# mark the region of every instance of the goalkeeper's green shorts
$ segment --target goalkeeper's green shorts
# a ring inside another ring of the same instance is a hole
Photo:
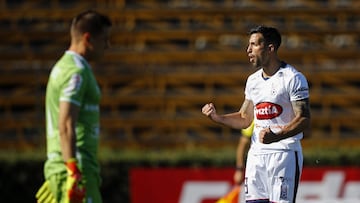
[[[66,192],[66,185],[67,173],[58,173],[60,174],[55,174],[49,177],[42,186],[37,193],[36,197],[39,203],[64,203]],[[86,202],[98,203],[102,203],[102,200],[100,192],[100,181],[97,174],[89,175],[83,174],[83,182],[85,186],[86,192]]]

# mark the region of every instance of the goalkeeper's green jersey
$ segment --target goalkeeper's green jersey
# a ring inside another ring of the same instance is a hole
[[[69,102],[75,105],[79,106],[80,110],[76,124],[76,145],[77,149],[76,154],[80,169],[85,172],[99,174],[99,165],[97,161],[97,153],[99,141],[99,105],[101,94],[100,90],[90,66],[83,57],[71,51],[66,51],[62,57],[55,65],[51,71],[46,90],[46,125],[47,147],[47,160],[45,164],[45,177],[47,178],[53,174],[66,171],[64,161],[62,157],[60,144],[58,120],[59,116],[59,105],[61,101]]]

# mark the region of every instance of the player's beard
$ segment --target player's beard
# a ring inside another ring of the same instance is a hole
[[[254,57],[252,62],[252,66],[257,69],[262,67],[262,61],[260,57]]]
[[[263,54],[260,56],[254,57],[253,62],[252,64],[254,68],[259,68],[266,67],[268,66],[270,61],[269,59],[270,58]]]

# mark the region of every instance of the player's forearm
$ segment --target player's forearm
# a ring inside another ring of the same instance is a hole
[[[309,98],[301,100],[292,102],[293,108],[295,115],[294,119],[287,125],[278,133],[277,134],[284,139],[290,137],[297,135],[299,133],[306,131],[310,126],[310,115]]]
[[[310,118],[308,117],[299,117],[301,116],[297,117],[291,122],[287,125],[278,133],[277,134],[284,139],[287,138],[294,136],[300,133],[305,131],[310,125]]]
[[[59,125],[60,141],[62,153],[64,161],[66,161],[71,158],[75,158],[76,150],[76,135],[75,128],[78,116],[79,111],[79,107],[68,102],[61,102],[60,104],[59,121]]]
[[[249,120],[242,117],[240,112],[237,112],[235,113],[226,114],[222,115],[212,116],[211,119],[216,122],[227,126],[236,129],[243,129],[247,127],[249,122],[246,120]]]
[[[245,156],[247,151],[248,151],[250,144],[250,138],[243,136],[242,136],[239,141],[238,148],[237,146],[236,161],[236,167],[238,168],[245,167]]]
[[[65,126],[63,130],[60,130],[60,140],[62,155],[65,162],[71,158],[74,158],[76,153],[76,137],[75,130],[70,127],[66,127]]]

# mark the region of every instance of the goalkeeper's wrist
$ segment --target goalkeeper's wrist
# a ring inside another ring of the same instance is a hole
[[[79,170],[77,166],[77,160],[75,158],[71,158],[69,159],[65,162],[65,163],[68,173],[68,174],[72,175],[70,174],[78,173],[79,171]]]
[[[237,171],[244,171],[245,169],[245,167],[243,166],[236,166],[235,169]]]

